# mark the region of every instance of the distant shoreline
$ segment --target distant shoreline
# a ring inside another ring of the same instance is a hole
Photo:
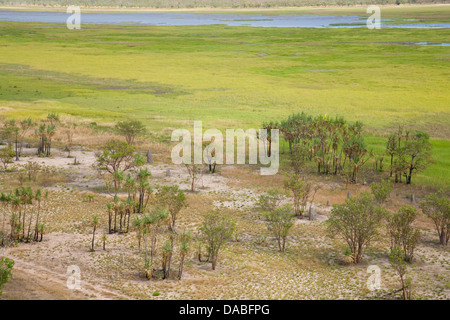
[[[301,11],[305,13],[315,10],[337,10],[348,11],[354,9],[368,8],[369,4],[365,5],[351,5],[347,6],[331,5],[327,6],[319,5],[314,6],[284,7],[283,6],[277,7],[242,8],[222,7],[208,7],[186,8],[166,8],[144,7],[121,7],[117,6],[113,7],[103,6],[86,6],[80,5],[79,7],[85,11],[100,12],[104,11],[123,12],[189,12],[193,13],[200,12],[213,12],[217,13],[224,12],[231,12],[251,13],[272,12],[276,11],[280,12],[285,11],[286,13],[294,11]],[[0,10],[34,11],[58,11],[65,12],[68,6],[56,5],[49,5],[45,6],[41,5],[18,5],[12,6],[6,5],[4,6],[0,6]],[[450,3],[437,3],[433,4],[403,4],[399,5],[391,4],[377,4],[382,8],[422,8],[429,7],[450,6]]]

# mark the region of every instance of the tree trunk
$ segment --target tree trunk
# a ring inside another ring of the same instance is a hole
[[[407,298],[406,289],[404,281],[403,276],[401,276],[402,292],[403,296],[403,300],[407,300]]]
[[[212,270],[215,270],[216,269],[217,257],[215,256],[213,256],[212,261]]]
[[[96,251],[94,249],[94,244],[95,236],[96,226],[94,225],[93,233],[92,244],[92,251]]]
[[[179,270],[178,277],[179,280],[181,280],[182,274],[183,269],[184,261],[185,256],[183,255],[182,254],[181,258]]]

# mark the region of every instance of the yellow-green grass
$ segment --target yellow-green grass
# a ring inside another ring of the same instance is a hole
[[[343,116],[347,119],[364,121],[370,135],[375,136],[374,145],[383,144],[381,137],[394,130],[399,124],[429,132],[434,139],[436,163],[416,180],[431,185],[449,186],[448,157],[450,130],[450,96],[449,83],[450,47],[425,47],[408,44],[414,42],[449,42],[450,29],[393,29],[369,30],[365,28],[352,29],[264,28],[209,26],[178,27],[83,25],[81,30],[69,30],[62,24],[2,22],[0,32],[0,113],[5,117],[43,117],[49,112],[56,112],[103,123],[114,122],[127,117],[140,119],[153,131],[159,132],[167,128],[183,127],[191,129],[194,120],[203,120],[204,129],[215,127],[220,129],[257,127],[264,121],[281,119],[294,112]]]

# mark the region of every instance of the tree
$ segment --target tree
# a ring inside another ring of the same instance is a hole
[[[111,176],[114,182],[115,192],[117,194],[120,185],[121,177],[123,180],[123,172],[131,168],[135,165],[135,151],[134,147],[127,143],[122,141],[116,140],[111,140],[102,148],[100,152],[96,154],[97,160],[96,165],[99,170],[106,170]]]
[[[371,191],[376,200],[379,204],[383,204],[389,196],[392,191],[393,187],[392,184],[389,179],[384,179],[386,180],[383,180],[379,183],[371,183],[370,186]]]
[[[235,222],[225,215],[223,215],[218,212],[212,212],[205,215],[202,226],[200,228],[202,239],[206,242],[208,251],[212,264],[212,270],[215,270],[218,258],[219,252],[222,247],[229,238],[233,235],[235,228]]]
[[[54,113],[49,113],[47,117],[47,121],[49,122],[47,126],[46,138],[46,152],[45,152],[47,157],[50,156],[52,139],[56,132],[56,123],[58,123],[60,119],[58,114]]]
[[[20,131],[19,141],[20,149],[19,147],[19,152],[16,154],[17,158],[16,160],[18,160],[18,158],[22,151],[23,146],[23,142],[24,138],[27,133],[32,127],[36,126],[36,124],[31,118],[27,118],[27,119],[22,120],[19,124],[21,132]]]
[[[337,236],[341,237],[348,245],[353,255],[353,261],[356,265],[361,261],[362,255],[364,250],[369,244],[378,234],[378,230],[381,224],[381,220],[385,214],[385,210],[373,204],[373,199],[369,193],[363,193],[356,197],[347,198],[344,204],[334,205],[330,217],[327,221],[327,231],[332,237]]]
[[[14,265],[14,261],[6,257],[1,257],[0,260],[0,296],[2,293],[2,287],[12,276],[12,270]]]
[[[14,151],[9,148],[10,147],[6,147],[1,149],[0,150],[0,160],[2,163],[5,171],[9,170],[8,169],[8,164],[12,163],[15,155]]]
[[[191,191],[194,192],[195,190],[195,184],[199,171],[199,166],[195,164],[185,164],[186,167],[188,171],[188,173],[191,179]]]
[[[95,235],[96,229],[98,225],[98,216],[96,213],[93,217],[93,222],[92,220],[93,227],[93,231],[92,244],[91,251],[95,251],[94,246]]]
[[[182,208],[187,205],[186,201],[186,197],[183,191],[179,189],[178,184],[173,186],[163,186],[158,188],[157,197],[157,201],[159,205],[167,209],[170,214],[169,230],[174,231],[176,222],[178,215]]]
[[[150,195],[153,191],[148,181],[148,180],[151,176],[151,172],[146,168],[142,168],[137,172],[136,176],[137,188],[139,195],[137,212],[142,213],[146,206]],[[147,201],[146,198],[146,194],[147,196]]]
[[[432,161],[431,151],[432,146],[429,140],[429,136],[426,132],[416,131],[412,134],[409,130],[404,131],[400,126],[398,132],[389,136],[386,148],[386,152],[391,158],[391,176],[395,173],[395,182],[401,182],[403,175],[406,179],[406,183],[411,184],[413,174],[425,170]]]
[[[167,240],[164,244],[162,248],[162,263],[163,275],[163,279],[165,279],[169,278],[170,274],[170,262],[172,255],[173,251],[173,247],[171,241]]]
[[[67,140],[67,144],[68,156],[69,159],[71,157],[71,153],[73,144],[73,136],[74,136],[77,125],[74,123],[68,123],[66,126],[65,132]]]
[[[391,244],[391,249],[396,248],[401,248],[404,255],[402,258],[407,262],[412,262],[414,255],[414,251],[416,247],[420,237],[420,231],[412,226],[417,216],[415,208],[410,206],[402,206],[398,212],[393,214],[388,217],[388,223],[387,227],[390,238]]]
[[[190,232],[185,232],[185,231],[181,234],[180,239],[180,262],[178,275],[178,279],[181,280],[184,264],[185,259],[187,254],[189,251],[189,246],[191,238],[191,236]]]
[[[314,187],[312,183],[305,181],[300,179],[300,177],[296,172],[291,174],[286,174],[286,179],[285,177],[284,184],[285,188],[291,191],[293,195],[294,205],[294,212],[296,216],[302,217],[306,208],[307,203],[310,198],[310,196],[314,196],[319,188],[320,187]]]
[[[138,136],[143,135],[147,132],[146,131],[145,127],[140,121],[136,120],[129,120],[125,121],[121,121],[116,124],[115,128],[117,132],[121,135],[125,137],[126,142],[130,145],[134,145],[135,138]]]
[[[428,217],[433,220],[434,224],[440,240],[440,245],[447,246],[449,241],[450,235],[450,203],[449,198],[445,195],[443,189],[424,198],[426,199],[419,204],[424,214]]]
[[[406,183],[411,185],[411,181],[413,173],[422,171],[426,169],[431,161],[431,152],[432,146],[429,140],[429,135],[426,133],[420,131],[416,131],[414,135],[410,139],[406,139],[404,150],[405,155],[407,160],[408,160],[406,178]]]
[[[403,258],[405,254],[399,247],[393,247],[395,248],[391,248],[389,255],[389,262],[400,278],[402,294],[404,300],[408,299],[407,298],[407,281],[405,281],[405,277],[407,269],[407,267],[406,263]]]
[[[291,206],[289,204],[284,206],[280,207],[266,213],[266,217],[270,223],[270,229],[272,233],[277,240],[280,252],[285,252],[286,240],[290,230],[294,223],[295,215]]]

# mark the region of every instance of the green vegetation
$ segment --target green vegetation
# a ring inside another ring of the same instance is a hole
[[[104,124],[115,122],[127,117],[141,120],[150,131],[168,135],[168,128],[180,127],[191,128],[191,120],[203,120],[205,128],[256,127],[268,119],[280,120],[292,113],[304,111],[312,115],[325,114],[331,117],[341,116],[350,121],[363,121],[369,136],[364,139],[368,148],[378,154],[384,153],[386,135],[395,131],[399,123],[414,130],[422,130],[430,134],[434,163],[414,177],[413,183],[436,187],[450,185],[450,140],[448,102],[450,98],[448,87],[449,47],[421,47],[410,43],[425,41],[437,43],[446,42],[450,34],[449,29],[383,29],[379,30],[355,29],[261,28],[213,26],[171,27],[137,26],[100,26],[84,25],[82,30],[68,30],[62,25],[52,29],[49,24],[2,22],[2,45],[0,49],[0,113],[7,118],[24,119],[30,117],[34,120],[45,118],[49,112]],[[438,10],[448,18],[449,10]]]
[[[382,219],[386,212],[382,207],[375,206],[371,195],[367,193],[363,193],[357,197],[347,198],[344,204],[337,205],[333,206],[329,220],[327,220],[328,232],[332,237],[339,236],[342,240],[346,242],[352,253],[353,263],[357,264],[361,262],[362,256],[365,248],[378,236],[381,225]]]
[[[14,265],[14,261],[10,259],[5,257],[1,257],[0,260],[0,296],[2,293],[2,286],[6,283],[8,282],[12,275],[12,270]]]
[[[433,220],[437,234],[439,235],[440,245],[447,246],[450,238],[450,202],[448,196],[446,196],[442,190],[438,192],[428,195],[425,199],[420,205],[422,210],[426,216]]]

